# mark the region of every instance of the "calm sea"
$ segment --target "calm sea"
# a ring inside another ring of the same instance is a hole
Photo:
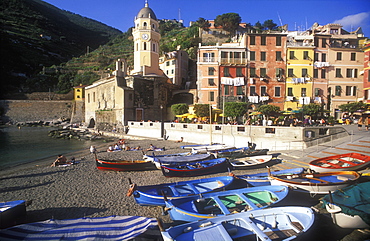
[[[86,149],[86,153],[88,153],[88,149],[93,143],[96,144],[96,142],[88,141],[71,140],[57,139],[49,137],[48,132],[53,129],[49,127],[23,127],[19,129],[15,126],[0,126],[0,169],[17,165],[41,159],[50,158],[51,162],[54,161],[58,154],[66,154],[79,150]]]

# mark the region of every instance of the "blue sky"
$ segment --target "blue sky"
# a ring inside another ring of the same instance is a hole
[[[189,21],[195,21],[200,17],[210,20],[214,19],[219,15],[232,12],[237,13],[241,16],[243,22],[254,24],[258,21],[262,23],[266,20],[271,19],[278,24],[288,24],[290,30],[303,30],[312,26],[313,23],[317,22],[321,25],[332,23],[339,23],[343,25],[345,30],[350,31],[362,27],[366,37],[370,37],[370,0],[323,0],[319,1],[313,0],[148,0],[149,4],[159,19],[179,19],[183,19],[185,26],[189,26]],[[134,18],[141,8],[144,7],[145,0],[43,0],[59,8],[96,20],[125,32],[128,28],[132,27]]]

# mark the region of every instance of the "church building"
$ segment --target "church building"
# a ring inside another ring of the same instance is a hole
[[[127,65],[125,61],[120,59],[116,62],[116,69],[111,76],[99,80],[90,85],[85,88],[85,121],[90,129],[94,127],[100,130],[113,130],[122,131],[128,121],[135,121],[160,120],[162,111],[165,117],[172,90],[177,88],[162,71],[159,66],[159,43],[160,37],[159,28],[159,24],[155,14],[146,1],[144,8],[141,9],[134,20],[135,26],[132,32],[134,44],[134,67],[130,74],[127,73]]]

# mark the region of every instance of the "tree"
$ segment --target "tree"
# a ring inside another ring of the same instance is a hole
[[[263,25],[264,29],[273,30],[277,29],[277,24],[273,22],[274,21],[270,19],[268,20],[267,20],[263,23],[262,27]]]
[[[247,113],[248,103],[242,102],[226,102],[225,105],[224,112],[224,116],[227,117],[231,117],[235,120],[237,117],[242,116],[246,113]]]
[[[279,112],[280,110],[281,109],[277,106],[273,105],[268,105],[269,104],[265,105],[262,105],[257,108],[257,111],[262,113],[262,114],[267,116],[267,118],[271,115],[272,115]]]
[[[341,111],[343,112],[347,112],[351,114],[351,115],[358,110],[365,110],[366,108],[366,104],[362,102],[351,102],[353,103],[343,104],[338,106]]]
[[[201,17],[196,21],[197,26],[205,31],[208,31],[211,24],[210,25],[209,21]]]
[[[237,29],[238,28],[241,21],[241,17],[236,13],[225,13],[227,14],[218,15],[215,20],[215,27],[220,26],[226,31],[230,32],[231,35],[234,34]]]
[[[194,107],[194,112],[196,116],[201,117],[209,117],[210,115],[209,108],[210,110],[210,105],[208,104],[195,104]]]
[[[315,117],[316,120],[318,118],[316,118],[318,114],[319,114],[321,110],[322,112],[322,105],[313,103],[309,103],[311,104],[304,105],[303,109],[303,113],[311,116]]]
[[[255,23],[254,28],[255,29],[259,32],[261,32],[263,30],[263,26],[259,21]]]
[[[181,115],[187,113],[189,108],[187,104],[183,104],[184,103],[180,104],[175,104],[171,106],[171,110],[174,115]]]

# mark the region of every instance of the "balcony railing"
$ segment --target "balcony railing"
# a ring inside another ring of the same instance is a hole
[[[201,57],[200,60],[202,62],[215,62],[218,60],[214,57]]]
[[[247,64],[247,59],[245,58],[221,58],[221,64]]]

